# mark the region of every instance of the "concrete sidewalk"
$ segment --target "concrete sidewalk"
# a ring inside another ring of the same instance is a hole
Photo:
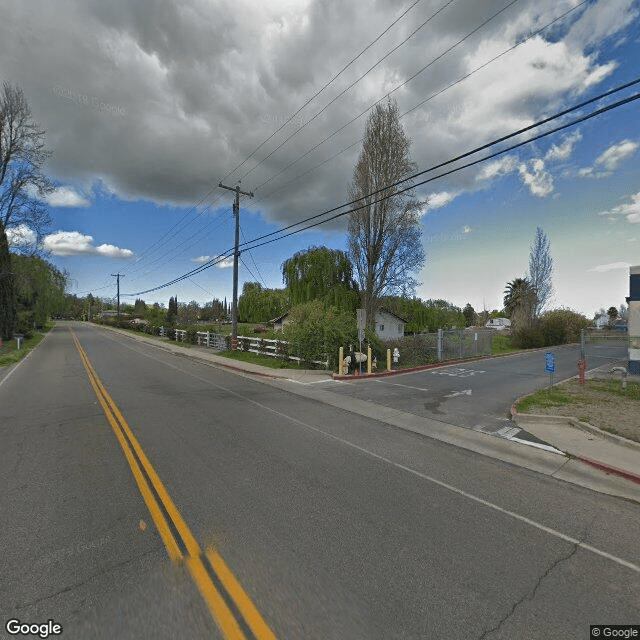
[[[619,476],[640,484],[640,444],[603,431],[593,426],[570,417],[526,414],[515,414],[512,419],[521,428],[569,455],[604,472]]]
[[[512,419],[518,426],[568,456],[570,465],[563,455],[539,450],[523,451],[531,447],[453,425],[412,415],[371,402],[356,401],[331,392],[325,387],[320,389],[320,383],[331,382],[334,376],[329,371],[296,369],[276,369],[220,356],[205,347],[191,346],[187,348],[170,341],[120,331],[110,327],[103,327],[184,357],[193,358],[240,375],[261,379],[283,389],[405,429],[469,449],[570,481],[575,481],[575,472],[570,472],[576,461],[600,473],[618,477],[635,484],[637,489],[640,484],[640,444],[605,432],[572,418],[515,414]],[[596,488],[599,482],[585,470],[588,479],[576,483]],[[612,493],[637,499],[640,494],[631,488],[631,493],[615,489]],[[407,373],[406,369],[384,373],[388,375]],[[534,455],[546,458],[534,462]],[[558,466],[553,461],[554,457],[558,459]],[[440,366],[452,364],[447,361]],[[606,480],[602,486],[611,484]]]

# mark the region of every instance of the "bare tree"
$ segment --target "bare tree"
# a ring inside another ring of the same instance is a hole
[[[350,214],[348,227],[349,245],[349,256],[354,266],[369,324],[373,323],[376,308],[381,297],[395,294],[406,295],[414,293],[418,283],[412,275],[425,264],[425,255],[421,239],[420,210],[427,203],[417,201],[412,192],[398,193],[402,188],[388,186],[412,174],[416,168],[410,157],[409,150],[411,142],[405,134],[399,121],[397,103],[390,101],[385,105],[378,104],[368,118],[362,150],[354,170],[353,180],[349,188],[349,200],[363,199],[357,204],[360,208]],[[381,189],[380,193],[369,195]]]
[[[550,243],[548,238],[541,228],[537,226],[535,239],[530,251],[528,280],[536,296],[536,301],[532,310],[533,318],[538,318],[545,306],[550,300],[553,290],[552,284],[553,260],[550,254]]]
[[[44,147],[44,133],[32,119],[30,109],[21,88],[4,83],[0,97],[0,253],[0,264],[4,265],[0,274],[0,306],[5,310],[0,316],[0,337],[8,338],[12,335],[16,318],[13,276],[10,267],[7,230],[11,229],[21,241],[17,246],[24,247],[36,239],[36,246],[50,220],[46,207],[40,198],[53,190],[53,184],[40,172],[50,153]]]

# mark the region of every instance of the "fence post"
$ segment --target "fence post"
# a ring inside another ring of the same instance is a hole
[[[443,357],[443,331],[440,327],[437,332],[437,357],[438,361],[442,361]]]
[[[371,348],[369,345],[367,348],[367,373],[370,374],[372,373],[372,359]]]
[[[460,357],[462,360],[463,356],[463,351],[464,347],[463,343],[464,335],[464,330],[459,330],[460,351]]]
[[[389,349],[387,349],[387,371],[391,371],[391,350]]]
[[[338,375],[342,375],[343,373],[343,357],[344,357],[343,353],[343,349],[342,345],[339,349],[338,370]]]
[[[585,328],[581,329],[581,360],[585,360],[586,352],[586,339],[585,332]]]

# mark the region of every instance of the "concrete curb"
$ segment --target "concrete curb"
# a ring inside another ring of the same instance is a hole
[[[517,413],[513,404],[511,411],[513,421],[521,428],[539,423],[563,425],[571,426],[593,435],[609,441],[618,446],[622,446],[631,449],[640,454],[640,443],[609,433],[571,416],[561,416]],[[567,450],[568,455],[584,463],[610,474],[619,476],[636,483],[640,485],[640,475],[629,471],[620,469],[610,464],[594,460]]]
[[[597,461],[588,458],[583,456],[575,455],[573,457],[582,462],[595,468],[610,474],[619,476],[635,483],[640,484],[640,475]]]

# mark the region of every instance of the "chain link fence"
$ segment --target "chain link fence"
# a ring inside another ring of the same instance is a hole
[[[443,361],[463,359],[473,357],[492,355],[492,343],[495,330],[489,329],[461,329],[445,330],[441,329],[433,333],[423,333],[384,342],[384,346],[392,351],[397,348],[400,354],[400,361],[403,367],[419,366]]]

